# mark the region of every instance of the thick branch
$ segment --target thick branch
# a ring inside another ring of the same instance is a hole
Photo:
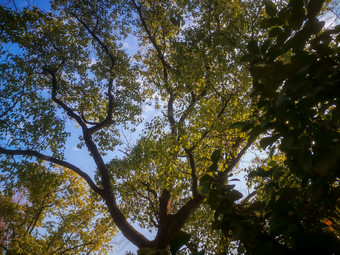
[[[169,244],[170,237],[172,233],[172,224],[169,220],[171,215],[170,216],[171,202],[171,197],[170,193],[167,189],[163,189],[162,193],[159,199],[159,225],[156,237],[155,238],[152,242],[156,249],[157,248],[166,248]]]
[[[171,201],[171,197],[170,193],[167,189],[163,189],[162,193],[159,199],[159,215],[160,223],[163,224],[166,222],[166,219],[169,214],[170,216],[170,212],[171,206],[170,208]]]
[[[192,194],[195,199],[198,195],[198,182],[196,172],[196,166],[192,151],[192,150],[185,149],[185,151],[189,160],[190,165],[191,169],[192,187]]]
[[[80,114],[81,114],[81,117],[85,124],[92,125],[96,125],[101,124],[99,122],[95,122],[87,121],[85,115],[84,114],[84,110],[82,110]]]
[[[123,213],[119,209],[114,196],[109,173],[107,169],[103,159],[96,145],[93,141],[91,133],[87,126],[80,117],[72,111],[72,109],[67,106],[62,102],[56,98],[57,81],[54,72],[47,70],[51,74],[52,78],[52,99],[66,111],[68,115],[77,121],[82,128],[83,132],[83,136],[85,143],[95,162],[101,177],[103,189],[100,189],[96,186],[98,188],[96,192],[102,196],[106,203],[108,207],[113,220],[124,235],[125,237],[138,247],[149,247],[151,242],[147,239],[132,226],[127,220]],[[91,189],[94,189],[92,180],[91,179],[92,185]],[[113,88],[110,85],[109,89]]]
[[[89,185],[93,191],[95,191],[97,194],[102,195],[102,191],[93,181],[90,176],[89,176],[84,172],[77,167],[65,161],[54,158],[55,157],[48,156],[32,150],[10,150],[0,147],[0,152],[1,154],[12,155],[29,156],[33,156],[40,159],[56,164],[60,166],[65,167],[73,171],[83,178]]]
[[[152,247],[152,243],[145,236],[140,233],[128,222],[126,218],[123,214],[119,209],[117,204],[115,200],[108,198],[105,199],[105,200],[108,207],[111,215],[115,223],[124,236],[135,245],[140,248],[145,247]]]
[[[176,122],[174,118],[174,112],[173,107],[174,99],[175,99],[173,95],[174,94],[170,94],[170,97],[168,103],[168,110],[167,115],[171,128],[171,133],[174,134],[175,132],[175,126]]]
[[[175,223],[175,228],[177,229],[181,229],[184,225],[188,219],[196,209],[200,206],[203,201],[203,196],[199,195],[197,197],[190,199],[174,216],[173,214],[173,219],[176,224]]]
[[[163,211],[167,214],[166,218],[161,223],[156,236],[152,242],[156,248],[163,249],[168,247],[170,239],[173,233],[181,229],[192,214],[199,206],[203,202],[203,197],[199,195],[195,198],[191,199],[174,215],[170,215],[169,207],[166,202],[170,203],[169,202],[169,196],[164,192],[164,201],[162,207],[164,207]]]
[[[114,103],[114,99],[112,94],[113,84],[113,78],[112,76],[109,80],[107,95],[109,100],[108,103],[108,109],[106,119],[102,122],[97,124],[89,129],[89,133],[92,134],[103,128],[107,127],[113,124],[114,124],[113,117]]]
[[[93,38],[108,55],[110,59],[111,63],[110,74],[111,76],[109,80],[107,95],[109,100],[108,105],[108,111],[106,119],[102,122],[97,124],[89,129],[89,133],[92,134],[101,129],[109,126],[115,123],[112,120],[114,104],[114,99],[112,95],[113,83],[114,79],[113,78],[113,70],[116,62],[116,58],[115,57],[112,53],[109,48],[98,36],[78,15],[72,12],[69,13],[76,18],[85,28],[91,35]]]
[[[82,127],[84,140],[88,149],[92,154],[95,162],[101,174],[103,187],[107,190],[112,193],[112,189],[110,181],[110,177],[107,170],[104,162],[99,152],[97,147],[93,141],[92,138],[91,134],[88,129],[86,124],[83,121],[80,116],[76,114],[73,110],[64,103],[58,99],[57,99],[56,95],[57,87],[57,82],[56,78],[55,73],[51,71],[46,69],[46,70],[52,77],[52,100],[62,107],[67,113],[69,116],[76,120],[78,124]]]

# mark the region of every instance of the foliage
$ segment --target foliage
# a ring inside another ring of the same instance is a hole
[[[1,202],[0,212],[2,227],[0,231],[1,241],[1,249],[4,254],[74,254],[99,252],[105,254],[112,249],[110,242],[115,231],[102,205],[94,195],[86,189],[84,181],[68,170],[55,168],[51,170],[41,164],[26,162],[9,167],[9,160],[6,165],[2,163],[1,190],[0,196]],[[39,185],[35,185],[38,181]]]
[[[320,249],[324,252],[336,252],[338,248],[338,217],[339,117],[338,102],[339,62],[338,27],[325,30],[317,17],[324,3],[320,0],[280,2],[278,6],[269,1],[224,0],[122,1],[54,0],[49,11],[43,11],[35,7],[16,10],[0,6],[1,41],[0,136],[1,171],[6,181],[1,197],[11,210],[2,213],[14,218],[13,211],[17,211],[21,226],[11,225],[12,229],[25,228],[35,219],[43,232],[33,231],[28,236],[36,249],[46,249],[47,240],[58,240],[54,247],[74,247],[95,235],[98,246],[84,245],[82,249],[99,249],[99,245],[107,243],[115,229],[104,231],[111,220],[127,239],[139,248],[139,254],[201,253],[223,254],[237,248],[240,253],[257,254],[273,253],[282,254]],[[248,176],[257,191],[244,198],[232,183],[241,158],[259,137],[261,148],[268,150],[269,159],[259,163],[259,168],[251,170]],[[86,147],[96,166],[89,174],[66,160],[65,148],[72,129],[66,128],[67,121],[73,121],[81,131],[78,147]],[[120,136],[138,129],[143,129],[138,140],[125,147]],[[155,232],[156,237],[151,241],[136,230],[131,222]],[[34,203],[42,204],[46,200],[55,207],[48,207],[40,217]],[[133,52],[123,47],[127,40],[138,40],[138,48]],[[13,203],[13,190],[25,195],[26,203]],[[149,108],[155,116],[142,127],[138,126]],[[86,214],[92,216],[93,222],[84,229],[81,224]],[[63,219],[56,218],[55,225],[44,219],[53,219],[59,209]],[[85,192],[82,181],[87,183],[93,191]],[[123,151],[123,156],[113,158],[112,152]],[[50,180],[41,185],[38,180],[42,176]],[[113,160],[104,162],[105,154]],[[23,236],[21,242],[29,242]],[[79,175],[83,181],[74,178]]]
[[[258,163],[258,167],[251,170],[248,176],[254,186],[256,194],[249,202],[245,200],[236,204],[230,200],[233,190],[228,191],[222,183],[216,194],[225,196],[224,200],[213,197],[213,189],[209,193],[210,203],[213,208],[217,203],[215,226],[223,230],[225,235],[241,242],[239,251],[248,254],[305,254],[309,253],[336,254],[340,252],[339,229],[339,155],[340,151],[339,136],[339,91],[337,87],[339,83],[339,27],[324,29],[324,22],[316,18],[323,7],[324,1],[291,1],[287,6],[278,10],[273,2],[266,1],[265,4],[268,17],[262,21],[262,28],[269,28],[268,39],[261,41],[250,41],[248,45],[248,53],[241,59],[249,63],[254,85],[252,95],[257,111],[255,118],[242,124],[244,130],[249,128],[251,133],[261,133],[260,148],[268,150],[268,158]]]

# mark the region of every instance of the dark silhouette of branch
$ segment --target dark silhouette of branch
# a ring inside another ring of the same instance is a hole
[[[176,129],[175,128],[176,122],[174,118],[174,113],[173,104],[175,99],[173,94],[170,94],[170,97],[168,102],[167,115],[170,125],[171,129],[171,133],[174,134]]]
[[[146,21],[142,12],[142,7],[143,5],[138,6],[136,2],[133,0],[132,2],[138,13],[139,17],[139,18],[146,33],[149,39],[157,53],[157,55],[163,67],[163,77],[165,88],[169,95],[168,108],[167,115],[171,128],[172,135],[173,134],[175,134],[176,130],[175,126],[176,122],[174,118],[174,111],[173,106],[176,96],[173,90],[168,83],[168,69],[173,69],[173,67],[165,60],[164,55],[156,41],[155,37],[153,36],[152,36],[151,32],[146,23]],[[163,39],[164,45],[165,45],[164,33],[163,35]]]
[[[83,178],[96,193],[100,195],[102,194],[102,190],[95,184],[89,175],[88,175],[77,167],[65,161],[49,156],[40,153],[32,150],[10,150],[0,147],[0,153],[3,154],[10,155],[15,156],[13,155],[25,156],[29,156],[34,157],[56,164],[60,166],[65,167],[73,171]]]
[[[93,38],[101,47],[108,55],[110,59],[112,66],[114,66],[116,61],[116,59],[114,55],[112,53],[109,48],[99,37],[95,32],[96,31],[91,30],[89,26],[75,13],[68,10],[71,15],[80,22],[91,35]]]
[[[166,215],[165,220],[161,220],[161,223],[156,236],[152,242],[156,245],[157,243],[157,248],[162,249],[167,248],[171,237],[174,232],[179,230],[183,227],[185,223],[195,210],[200,206],[203,201],[203,197],[199,195],[195,198],[190,199],[176,214],[172,215],[170,213],[170,206],[171,198],[170,193],[164,192],[161,197],[163,196],[163,201],[160,201],[160,206],[163,206],[160,209],[160,216],[164,217]]]
[[[114,99],[112,94],[113,82],[113,78],[112,76],[109,80],[107,93],[109,101],[108,104],[108,109],[106,119],[102,122],[97,124],[89,129],[89,133],[92,134],[104,128],[114,124],[113,117],[114,103]]]
[[[192,194],[195,199],[198,195],[198,181],[196,173],[196,166],[192,150],[186,149],[184,149],[189,161],[190,166],[191,170],[192,186]]]
[[[87,128],[86,124],[83,122],[82,118],[78,115],[68,106],[57,98],[57,79],[55,74],[55,70],[51,70],[45,67],[44,66],[43,71],[51,75],[52,79],[52,91],[51,96],[53,101],[63,109],[67,114],[69,116],[73,119],[83,128]]]
[[[139,232],[128,222],[126,218],[117,205],[115,197],[113,192],[113,188],[111,182],[111,178],[103,159],[97,147],[92,138],[92,133],[100,129],[92,130],[91,134],[91,131],[83,121],[80,116],[74,113],[74,111],[65,104],[56,98],[57,82],[56,77],[54,72],[46,69],[46,70],[52,77],[52,100],[62,107],[67,113],[70,117],[77,121],[77,123],[81,126],[83,133],[83,137],[86,145],[94,160],[99,172],[103,189],[96,189],[96,191],[105,201],[111,215],[118,228],[121,230],[125,237],[138,247],[150,247],[150,241],[143,235]],[[92,189],[94,188],[92,178],[91,180]],[[109,91],[113,87],[109,86]],[[90,181],[85,179],[88,183]],[[104,126],[100,126],[101,129]],[[66,161],[65,164],[69,164]]]
[[[172,69],[171,65],[165,60],[164,55],[161,50],[155,39],[151,34],[151,32],[147,25],[143,14],[141,9],[142,5],[138,6],[136,2],[133,0],[132,2],[137,11],[141,22],[144,29],[147,34],[148,37],[156,51],[158,56],[164,67]]]

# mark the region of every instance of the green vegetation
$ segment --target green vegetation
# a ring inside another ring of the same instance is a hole
[[[20,10],[4,5],[0,7],[1,64],[0,107],[1,204],[7,205],[0,209],[0,244],[6,254],[105,253],[111,249],[110,241],[118,230],[139,249],[138,254],[227,254],[233,251],[242,254],[307,254],[313,251],[322,254],[336,254],[340,252],[339,231],[339,168],[340,162],[339,105],[339,26],[327,28],[317,17],[327,11],[327,2],[320,0],[263,1],[217,0],[77,1],[55,0],[49,12],[33,7]],[[73,121],[82,132],[78,147],[86,147],[97,167],[89,174],[67,161],[64,153],[71,130],[64,127],[67,121]],[[155,116],[145,124],[139,139],[132,144],[123,144],[123,134],[139,129],[145,108],[152,108]],[[248,169],[239,169],[240,160],[251,147],[267,153],[265,158],[257,158]],[[240,170],[246,173],[248,184],[254,191],[245,197],[234,185]],[[151,241],[133,227],[132,223],[156,233]],[[123,47],[123,43],[133,38],[140,43],[133,52]],[[119,149],[124,155],[104,163],[103,155],[114,155]]]

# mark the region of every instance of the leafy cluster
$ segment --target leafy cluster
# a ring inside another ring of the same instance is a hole
[[[253,99],[256,104],[257,114],[255,119],[242,123],[243,130],[261,134],[260,149],[268,149],[268,158],[259,162],[258,167],[250,171],[248,177],[255,189],[254,197],[236,204],[230,201],[232,192],[227,190],[222,183],[219,193],[226,197],[222,200],[215,197],[210,202],[212,207],[218,202],[215,226],[223,230],[227,236],[240,241],[239,251],[245,250],[247,254],[302,254],[315,252],[325,254],[335,254],[340,252],[339,231],[339,156],[340,151],[339,136],[339,77],[339,27],[324,29],[324,22],[317,18],[325,1],[291,1],[287,6],[278,10],[273,2],[267,1],[265,5],[268,17],[262,21],[262,28],[269,28],[268,39],[261,42],[251,40],[248,45],[248,53],[241,59],[250,63],[250,71],[253,78]]]
[[[0,240],[1,254],[74,254],[98,252],[105,254],[112,249],[111,241],[116,229],[112,226],[110,218],[103,217],[106,213],[103,205],[93,193],[89,193],[83,180],[68,170],[59,168],[50,169],[42,164],[25,161],[21,163],[11,163],[9,159],[6,163],[1,162],[2,174],[0,178],[1,189],[0,196],[1,204],[0,215]]]

